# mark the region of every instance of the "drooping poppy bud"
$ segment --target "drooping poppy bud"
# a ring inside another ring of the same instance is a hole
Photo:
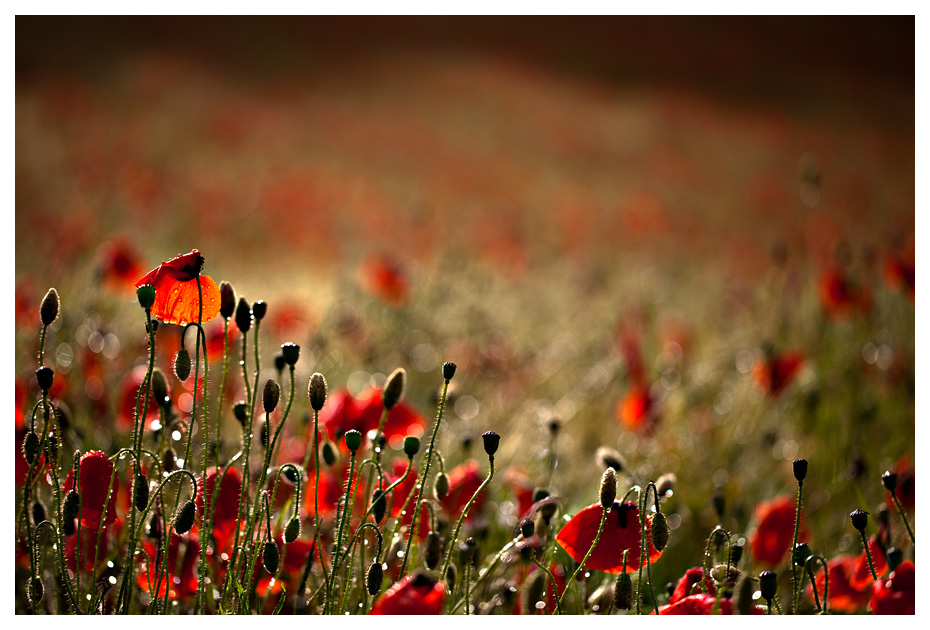
[[[795,478],[800,484],[805,479],[808,471],[808,463],[806,459],[795,459],[792,465]]]
[[[377,595],[380,591],[383,579],[383,566],[376,560],[370,565],[366,575],[366,586],[368,594],[372,596]]]
[[[664,513],[658,510],[653,517],[651,534],[653,545],[657,551],[663,551],[667,546],[669,538],[669,527]]]
[[[456,564],[450,564],[446,572],[446,581],[449,586],[450,591],[454,593],[455,582],[456,584],[457,573]]]
[[[76,518],[65,519],[63,518],[62,528],[62,532],[67,536],[73,535],[76,531]]]
[[[244,401],[238,401],[233,407],[233,412],[234,416],[241,426],[245,427],[245,425],[248,419],[248,404]]]
[[[181,535],[190,530],[194,523],[195,517],[195,507],[193,502],[188,500],[181,506],[176,514],[174,528],[177,534]]]
[[[603,474],[600,486],[599,497],[602,507],[606,509],[610,507],[616,498],[617,488],[617,481],[615,472],[613,468],[607,468]],[[653,535],[655,535],[655,529],[653,529]]]
[[[435,480],[433,490],[435,499],[441,502],[449,494],[450,486],[448,477],[443,473],[439,473]]]
[[[535,522],[532,518],[528,518],[522,522],[521,527],[521,532],[525,539],[529,539],[534,535],[535,531]]]
[[[244,298],[240,298],[235,313],[235,321],[237,326],[242,334],[247,333],[251,327],[253,315],[248,303]]]
[[[760,589],[762,597],[768,601],[774,599],[777,589],[777,585],[778,581],[777,576],[773,571],[762,571],[759,576]]]
[[[32,514],[33,522],[37,524],[42,522],[42,521],[46,520],[46,510],[44,504],[38,500],[33,503],[32,508]]]
[[[286,365],[285,359],[282,353],[278,353],[274,358],[274,362],[275,370],[280,374],[283,370]]]
[[[442,366],[442,373],[444,381],[451,381],[455,374],[457,367],[456,363],[450,362],[445,362]]]
[[[619,573],[614,586],[614,605],[621,610],[630,610],[633,606],[633,588],[630,574],[626,573]]]
[[[798,566],[803,567],[807,560],[812,554],[810,546],[806,543],[802,542],[797,544],[793,550],[792,559],[795,565]]]
[[[168,399],[168,386],[167,381],[162,371],[158,368],[154,368],[151,377],[151,389],[154,397],[158,404],[163,407],[166,406]]]
[[[596,459],[601,468],[613,468],[617,472],[621,472],[625,467],[621,455],[615,450],[605,447],[599,447],[596,452]]]
[[[286,480],[292,483],[297,483],[300,479],[301,474],[291,466],[286,466],[288,467],[283,468],[283,474]]]
[[[332,443],[327,440],[323,445],[321,449],[324,462],[327,466],[333,466],[336,461],[336,453]]]
[[[730,563],[733,565],[737,565],[740,561],[743,554],[744,547],[738,544],[734,544],[731,548],[730,557]]]
[[[24,438],[22,446],[23,453],[27,463],[31,466],[36,459],[40,450],[40,440],[37,434],[33,431],[29,431]]]
[[[387,501],[384,492],[380,488],[375,490],[372,496],[372,515],[376,524],[380,524],[385,515],[387,507]]]
[[[267,304],[262,300],[257,300],[252,306],[252,313],[254,317],[256,322],[261,321],[265,317],[267,310]]]
[[[286,364],[292,367],[295,366],[299,358],[300,350],[300,346],[292,342],[288,342],[281,345],[281,353]]]
[[[323,374],[316,372],[310,378],[308,386],[308,394],[311,406],[316,411],[321,411],[325,403],[327,394],[327,384]]]
[[[168,473],[172,472],[177,469],[176,460],[177,459],[176,454],[173,448],[169,447],[165,452],[162,458],[162,467],[164,472]]]
[[[861,532],[865,530],[869,519],[867,517],[869,513],[860,509],[855,509],[849,516],[854,528]]]
[[[145,510],[148,504],[149,492],[149,485],[145,475],[140,473],[135,476],[133,489],[135,500],[135,506],[137,510],[141,512]]]
[[[31,603],[34,606],[40,602],[44,595],[44,586],[41,580],[37,577],[30,577],[28,580],[27,589]]]
[[[293,516],[288,522],[285,529],[284,541],[289,544],[294,542],[300,536],[301,524],[300,520],[297,516]]]
[[[80,497],[78,492],[73,489],[68,492],[65,500],[62,512],[64,521],[73,521],[78,515],[80,508]]]
[[[885,471],[882,476],[882,483],[884,487],[892,493],[896,491],[898,480],[898,476],[896,473],[889,471]]]
[[[263,406],[266,413],[271,413],[276,407],[280,398],[280,387],[274,379],[269,378],[264,385],[263,394]]]
[[[59,310],[59,296],[56,288],[50,288],[42,300],[40,308],[40,316],[43,326],[48,326],[52,324],[58,316]]]
[[[487,431],[482,436],[485,453],[492,458],[498,449],[500,441],[500,437],[495,431]]]
[[[888,548],[886,556],[889,570],[893,571],[902,563],[904,556],[904,551],[897,547]]]
[[[388,377],[382,392],[382,401],[384,408],[389,410],[402,400],[404,393],[406,381],[406,371],[402,368],[396,368]]]
[[[354,453],[360,448],[361,444],[361,433],[354,429],[347,432],[344,437],[347,448],[353,453]]]
[[[188,351],[182,347],[178,352],[175,358],[174,367],[175,374],[179,380],[183,382],[187,380],[190,375],[192,367],[192,363],[190,355]]]
[[[220,284],[220,314],[225,320],[229,320],[234,314],[236,307],[236,296],[235,291],[231,284],[225,281]]]
[[[276,544],[271,540],[264,542],[262,555],[263,559],[263,565],[266,571],[274,576],[277,572],[280,558],[279,551]]]
[[[419,438],[415,436],[406,436],[403,443],[403,448],[405,453],[409,458],[413,458],[418,452],[420,448],[421,443]]]
[[[35,374],[37,382],[41,390],[46,394],[47,394],[53,383],[54,377],[54,371],[50,368],[46,366],[41,366],[36,370]]]
[[[436,531],[430,531],[427,536],[426,541],[425,561],[428,569],[434,570],[439,563],[442,557],[443,545],[443,539]]]
[[[156,296],[156,291],[153,286],[146,284],[137,288],[137,298],[139,303],[142,308],[148,310],[153,306]]]

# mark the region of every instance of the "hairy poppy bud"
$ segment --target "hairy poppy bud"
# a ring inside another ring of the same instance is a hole
[[[441,501],[448,495],[450,488],[448,477],[443,473],[439,473],[435,480],[433,489],[436,500]]]
[[[883,486],[888,490],[893,493],[896,489],[898,480],[898,476],[896,473],[889,471],[885,471],[881,477]]]
[[[767,601],[774,599],[777,591],[777,585],[778,581],[777,576],[773,571],[764,571],[759,574],[759,579],[761,595]]]
[[[322,447],[322,453],[323,459],[326,465],[330,466],[334,465],[337,459],[335,449],[332,444],[332,443],[327,440]]]
[[[149,494],[149,485],[146,477],[142,474],[136,474],[134,481],[134,486],[133,490],[134,496],[134,503],[137,510],[141,512],[145,510],[148,504]]]
[[[280,387],[274,379],[269,378],[264,385],[262,402],[265,412],[270,414],[276,407],[280,398]]]
[[[289,544],[294,542],[299,537],[301,529],[301,524],[300,520],[297,516],[293,516],[288,522],[285,529],[284,541]]]
[[[754,605],[752,597],[754,590],[754,585],[750,574],[743,574],[738,582],[736,592],[736,608],[740,615],[749,615],[753,614]]]
[[[62,532],[67,536],[73,535],[76,531],[76,518],[69,519],[63,519],[62,528]]]
[[[283,468],[283,474],[286,480],[292,483],[297,483],[300,479],[300,472],[291,466],[286,466],[288,467]]]
[[[42,300],[40,308],[40,316],[43,326],[48,326],[52,324],[58,316],[59,310],[59,297],[56,288],[50,288]]]
[[[807,543],[798,543],[795,547],[792,556],[794,564],[798,566],[803,566],[807,560],[812,554],[810,547]]]
[[[903,560],[904,556],[903,550],[896,547],[889,547],[886,556],[890,571],[894,571]]]
[[[252,313],[256,321],[261,321],[265,317],[267,310],[267,304],[262,300],[257,300],[252,306]]]
[[[244,401],[238,401],[233,407],[233,412],[234,416],[240,425],[244,427],[248,419],[248,404]]]
[[[190,530],[194,523],[195,517],[195,510],[193,502],[188,499],[179,509],[175,518],[174,528],[177,534],[181,535]]]
[[[318,372],[313,374],[310,378],[308,386],[308,394],[311,406],[316,411],[320,411],[323,407],[325,403],[327,394],[327,384],[325,378],[321,373]]]
[[[225,281],[220,284],[220,314],[226,321],[233,316],[236,308],[236,296],[235,291],[231,284]]]
[[[723,584],[735,584],[741,572],[738,568],[724,564],[720,564],[713,567],[710,572],[711,577],[718,583]]]
[[[36,459],[40,450],[40,440],[37,434],[33,431],[29,431],[24,438],[22,446],[23,453],[27,463],[31,465]]]
[[[360,447],[362,437],[360,432],[354,429],[347,432],[344,437],[347,448],[354,454]]]
[[[459,562],[463,567],[471,562],[476,546],[474,538],[470,537],[465,541],[457,546]]]
[[[160,406],[164,407],[168,399],[168,388],[167,381],[163,373],[159,368],[154,368],[151,377],[151,387],[153,395]]]
[[[806,477],[808,469],[808,463],[806,459],[795,459],[792,464],[794,476],[799,483],[803,482]]]
[[[528,518],[522,522],[521,527],[521,532],[524,538],[528,539],[532,537],[535,532],[535,523],[532,518]]]
[[[281,353],[286,364],[292,367],[295,366],[299,358],[300,350],[300,346],[292,342],[288,342],[281,345]]]
[[[436,531],[430,531],[427,536],[426,543],[425,559],[427,567],[431,570],[435,569],[438,565],[442,557],[443,543],[442,537]]]
[[[454,589],[457,575],[457,571],[454,564],[450,564],[446,572],[446,582],[451,592],[454,592]]]
[[[605,447],[599,447],[596,452],[596,458],[599,464],[603,468],[613,468],[616,472],[620,472],[625,468],[622,456],[615,450]]]
[[[176,454],[173,448],[169,447],[165,452],[162,458],[162,467],[164,472],[168,473],[172,472],[177,469],[176,462]]]
[[[150,285],[143,285],[137,288],[137,298],[141,307],[147,310],[153,306],[156,295],[156,291],[154,287]]]
[[[235,311],[235,321],[237,326],[242,334],[247,333],[251,327],[253,315],[248,303],[244,298],[240,298]]]
[[[603,508],[607,509],[611,506],[616,498],[617,486],[617,481],[615,472],[613,468],[607,468],[603,474],[600,486],[599,497],[600,502]]]
[[[657,493],[660,498],[668,496],[670,492],[672,492],[677,481],[677,476],[673,473],[668,473],[659,477],[659,478],[656,482],[656,487]]]
[[[500,436],[493,431],[487,431],[482,436],[485,453],[492,458],[498,449],[500,441]]]
[[[47,519],[46,513],[46,509],[44,505],[41,501],[38,500],[32,504],[32,514],[33,522],[37,524]]]
[[[419,451],[421,443],[419,438],[415,436],[406,436],[404,440],[403,447],[404,452],[409,458],[413,458]]]
[[[30,601],[33,606],[39,603],[42,599],[44,595],[44,586],[41,580],[38,577],[34,576],[28,579],[27,586]]]
[[[46,366],[41,366],[36,370],[35,374],[37,382],[42,391],[47,394],[53,383],[54,377],[54,371],[50,368]]]
[[[372,515],[376,524],[379,524],[384,517],[387,509],[387,504],[385,495],[383,490],[379,488],[374,491],[372,495]]]
[[[279,551],[276,544],[271,540],[264,542],[262,555],[263,559],[263,565],[268,573],[275,575],[277,572],[280,558]]]
[[[377,595],[380,591],[383,579],[383,566],[375,559],[369,567],[366,576],[366,586],[368,594],[372,596]]]
[[[669,528],[666,517],[661,511],[657,511],[653,518],[651,528],[651,534],[653,545],[657,551],[663,551],[668,544],[669,536]]]
[[[444,381],[451,381],[455,374],[457,367],[456,363],[450,362],[445,362],[442,366],[442,373]]]
[[[63,518],[65,521],[72,520],[76,518],[80,509],[80,494],[75,490],[73,489],[69,491],[66,497],[62,511],[63,513]]]
[[[740,562],[744,549],[742,545],[736,544],[731,547],[730,562],[732,565],[736,565]]]
[[[630,574],[624,572],[618,575],[614,587],[614,605],[621,610],[628,610],[632,609],[633,603],[633,588]]]
[[[151,519],[148,526],[147,535],[151,540],[159,541],[162,535],[161,514],[160,508],[156,505],[155,513]]]
[[[275,370],[279,373],[281,373],[286,365],[286,362],[283,354],[279,353],[274,357],[274,362]]]
[[[726,504],[725,497],[721,491],[715,491],[712,497],[712,503],[715,510],[719,519],[723,519],[722,518],[725,512]]]
[[[192,366],[191,358],[189,353],[183,346],[178,352],[175,358],[174,367],[175,374],[179,380],[183,382],[187,380],[190,375]]]
[[[404,393],[406,381],[406,371],[402,368],[396,368],[388,377],[382,393],[382,401],[384,408],[389,410],[402,400]]]
[[[857,509],[851,512],[849,516],[853,526],[861,532],[865,530],[868,521],[867,517],[869,513],[860,509]]]

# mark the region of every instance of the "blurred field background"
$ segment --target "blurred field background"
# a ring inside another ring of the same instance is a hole
[[[552,451],[558,461],[549,486],[569,513],[596,501],[601,468],[593,454],[601,445],[618,450],[639,482],[674,472],[680,481],[666,507],[674,530],[665,558],[652,568],[660,585],[700,562],[704,540],[718,520],[711,499],[715,492],[728,501],[723,524],[741,536],[751,534],[755,504],[795,490],[789,462],[799,456],[811,460],[805,512],[820,553],[854,552],[858,541],[845,516],[854,508],[875,509],[886,497],[878,479],[885,468],[913,466],[915,425],[914,338],[915,114],[914,18],[16,18],[15,205],[17,407],[33,400],[38,303],[50,285],[62,295],[62,312],[48,345],[65,401],[88,448],[115,445],[127,373],[145,360],[144,321],[130,287],[141,275],[170,257],[198,248],[206,258],[204,273],[270,305],[262,349],[268,376],[279,343],[300,343],[299,385],[315,370],[357,394],[400,365],[409,371],[408,401],[432,419],[443,360],[458,363],[451,417],[441,435],[445,457],[460,460],[463,439],[493,429],[502,435],[499,467],[523,470],[531,485],[544,485]],[[768,348],[804,357],[781,390],[758,382]],[[511,526],[519,515],[501,474],[484,515]],[[649,394],[638,403],[628,395],[641,382]],[[553,439],[547,426],[554,417],[562,423]]]

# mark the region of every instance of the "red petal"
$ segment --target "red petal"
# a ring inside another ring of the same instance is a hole
[[[615,502],[606,519],[601,537],[586,563],[587,568],[603,571],[609,573],[620,573],[623,569],[623,551],[628,549],[627,570],[636,570],[640,567],[641,537],[637,507],[631,502],[627,502],[623,508],[619,502]],[[576,562],[581,562],[594,541],[599,526],[603,507],[599,504],[594,504],[583,509],[570,520],[556,536],[556,540]],[[656,561],[662,554],[651,545],[651,518],[647,517],[647,551],[651,562]],[[626,526],[621,526],[619,510],[626,510]]]

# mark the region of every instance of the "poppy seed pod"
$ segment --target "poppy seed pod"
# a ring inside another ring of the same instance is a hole
[[[248,404],[244,401],[239,401],[233,406],[233,410],[234,416],[239,423],[244,427],[248,419]]]
[[[617,481],[615,472],[613,468],[607,468],[603,473],[600,486],[599,497],[600,502],[603,508],[607,509],[611,506],[616,498],[617,486]]]
[[[764,571],[759,574],[759,579],[761,595],[767,601],[774,599],[777,591],[777,585],[778,581],[777,576],[773,571]]]
[[[75,519],[78,515],[80,508],[80,496],[78,492],[73,489],[68,492],[66,497],[62,511],[64,520],[67,521]]]
[[[264,542],[262,555],[264,568],[272,575],[276,575],[279,565],[280,555],[276,544],[271,540]]]
[[[235,311],[235,322],[241,333],[244,334],[250,330],[252,322],[253,315],[248,303],[244,298],[240,298]]]
[[[323,459],[326,465],[331,466],[335,465],[336,459],[336,453],[334,448],[331,442],[325,441],[321,449],[322,453]]]
[[[657,551],[663,551],[667,546],[669,538],[669,528],[666,517],[661,511],[657,511],[653,517],[651,529],[651,534],[653,545]]]
[[[133,490],[134,498],[134,503],[137,510],[141,512],[145,510],[148,504],[149,494],[149,486],[146,477],[142,474],[136,474],[134,481],[134,486]]]
[[[155,367],[152,372],[151,381],[151,389],[154,396],[159,405],[163,407],[165,406],[168,399],[168,388],[167,381],[162,371]]]
[[[265,316],[267,312],[267,304],[262,300],[257,300],[252,306],[252,313],[256,321],[261,321]]]
[[[448,495],[450,488],[450,484],[447,476],[443,473],[439,473],[435,480],[433,489],[434,495],[437,501],[441,501]]]
[[[60,303],[58,293],[55,288],[50,288],[42,300],[40,308],[40,316],[43,326],[48,326],[52,324],[58,316]]]
[[[421,443],[419,438],[415,436],[406,436],[404,440],[403,447],[404,452],[409,458],[413,458],[419,451]]]
[[[495,431],[488,431],[483,434],[482,437],[485,453],[492,458],[499,448],[500,437]]]
[[[40,602],[44,595],[44,586],[41,580],[38,577],[34,576],[28,579],[27,589],[28,591],[30,602],[34,606]]]
[[[289,544],[294,542],[299,537],[301,529],[301,524],[300,520],[297,516],[293,516],[288,522],[285,529],[284,538],[285,542]]]
[[[155,288],[150,285],[143,285],[137,288],[137,298],[139,303],[142,308],[147,310],[151,308],[155,301],[156,293]]]
[[[806,477],[808,469],[808,463],[806,459],[795,459],[792,464],[794,476],[799,483],[803,482]]]
[[[860,509],[857,509],[850,513],[849,517],[855,529],[861,532],[865,530],[869,519],[867,517],[869,513]]]
[[[631,575],[626,572],[618,574],[614,587],[614,605],[621,610],[631,610],[633,605],[633,591]]]
[[[368,594],[371,596],[377,595],[380,591],[383,579],[383,569],[381,564],[376,560],[371,563],[366,574],[366,586]]]
[[[347,448],[354,454],[360,447],[362,437],[360,432],[354,429],[347,432],[344,437]]]
[[[386,498],[384,492],[379,488],[374,491],[372,495],[372,515],[376,524],[379,524],[384,517],[386,512],[387,506]]]
[[[263,394],[263,406],[266,413],[271,413],[276,408],[280,398],[280,387],[274,379],[269,378],[264,385]]]
[[[46,366],[41,366],[36,370],[35,374],[37,382],[42,391],[47,394],[53,383],[54,377],[54,371],[50,368]]]
[[[175,532],[180,535],[185,533],[190,530],[194,523],[195,517],[195,507],[193,502],[188,500],[180,507],[176,515],[174,525]]]
[[[236,296],[235,291],[231,284],[225,281],[220,284],[220,314],[225,320],[229,320],[234,314],[236,307]]]
[[[32,514],[33,522],[37,524],[47,519],[46,513],[46,509],[43,503],[37,500],[32,506]]]
[[[406,371],[402,368],[396,368],[388,377],[382,393],[382,402],[385,409],[391,409],[402,400],[404,393],[406,381]]]
[[[286,364],[292,367],[295,366],[299,358],[300,350],[300,346],[292,342],[288,342],[281,345],[281,353],[284,358]]]
[[[897,489],[898,476],[896,473],[889,471],[885,471],[881,478],[883,486],[888,490],[893,493]]]
[[[310,377],[308,387],[308,394],[311,407],[316,411],[321,411],[326,401],[327,391],[327,384],[325,378],[321,373],[317,372]]]
[[[33,431],[29,431],[24,438],[22,446],[23,453],[27,463],[31,465],[36,459],[40,450],[40,441],[38,435]]]
[[[187,380],[191,373],[192,363],[190,355],[186,348],[182,347],[178,352],[175,358],[174,367],[175,374],[179,380],[183,382]]]
[[[535,531],[535,522],[531,518],[527,518],[521,525],[521,532],[525,539],[529,539],[534,535]]]
[[[737,565],[740,561],[743,553],[744,547],[738,544],[734,544],[731,548],[730,559],[730,563],[733,565]]]
[[[795,565],[799,566],[803,566],[807,560],[812,554],[810,546],[806,543],[798,543],[795,547],[792,554],[792,559]]]
[[[455,374],[457,367],[456,363],[450,362],[445,362],[442,366],[442,373],[444,381],[451,381]]]
[[[443,543],[442,537],[436,531],[430,531],[427,536],[426,541],[425,561],[427,568],[431,570],[435,569],[438,565],[442,557]]]

